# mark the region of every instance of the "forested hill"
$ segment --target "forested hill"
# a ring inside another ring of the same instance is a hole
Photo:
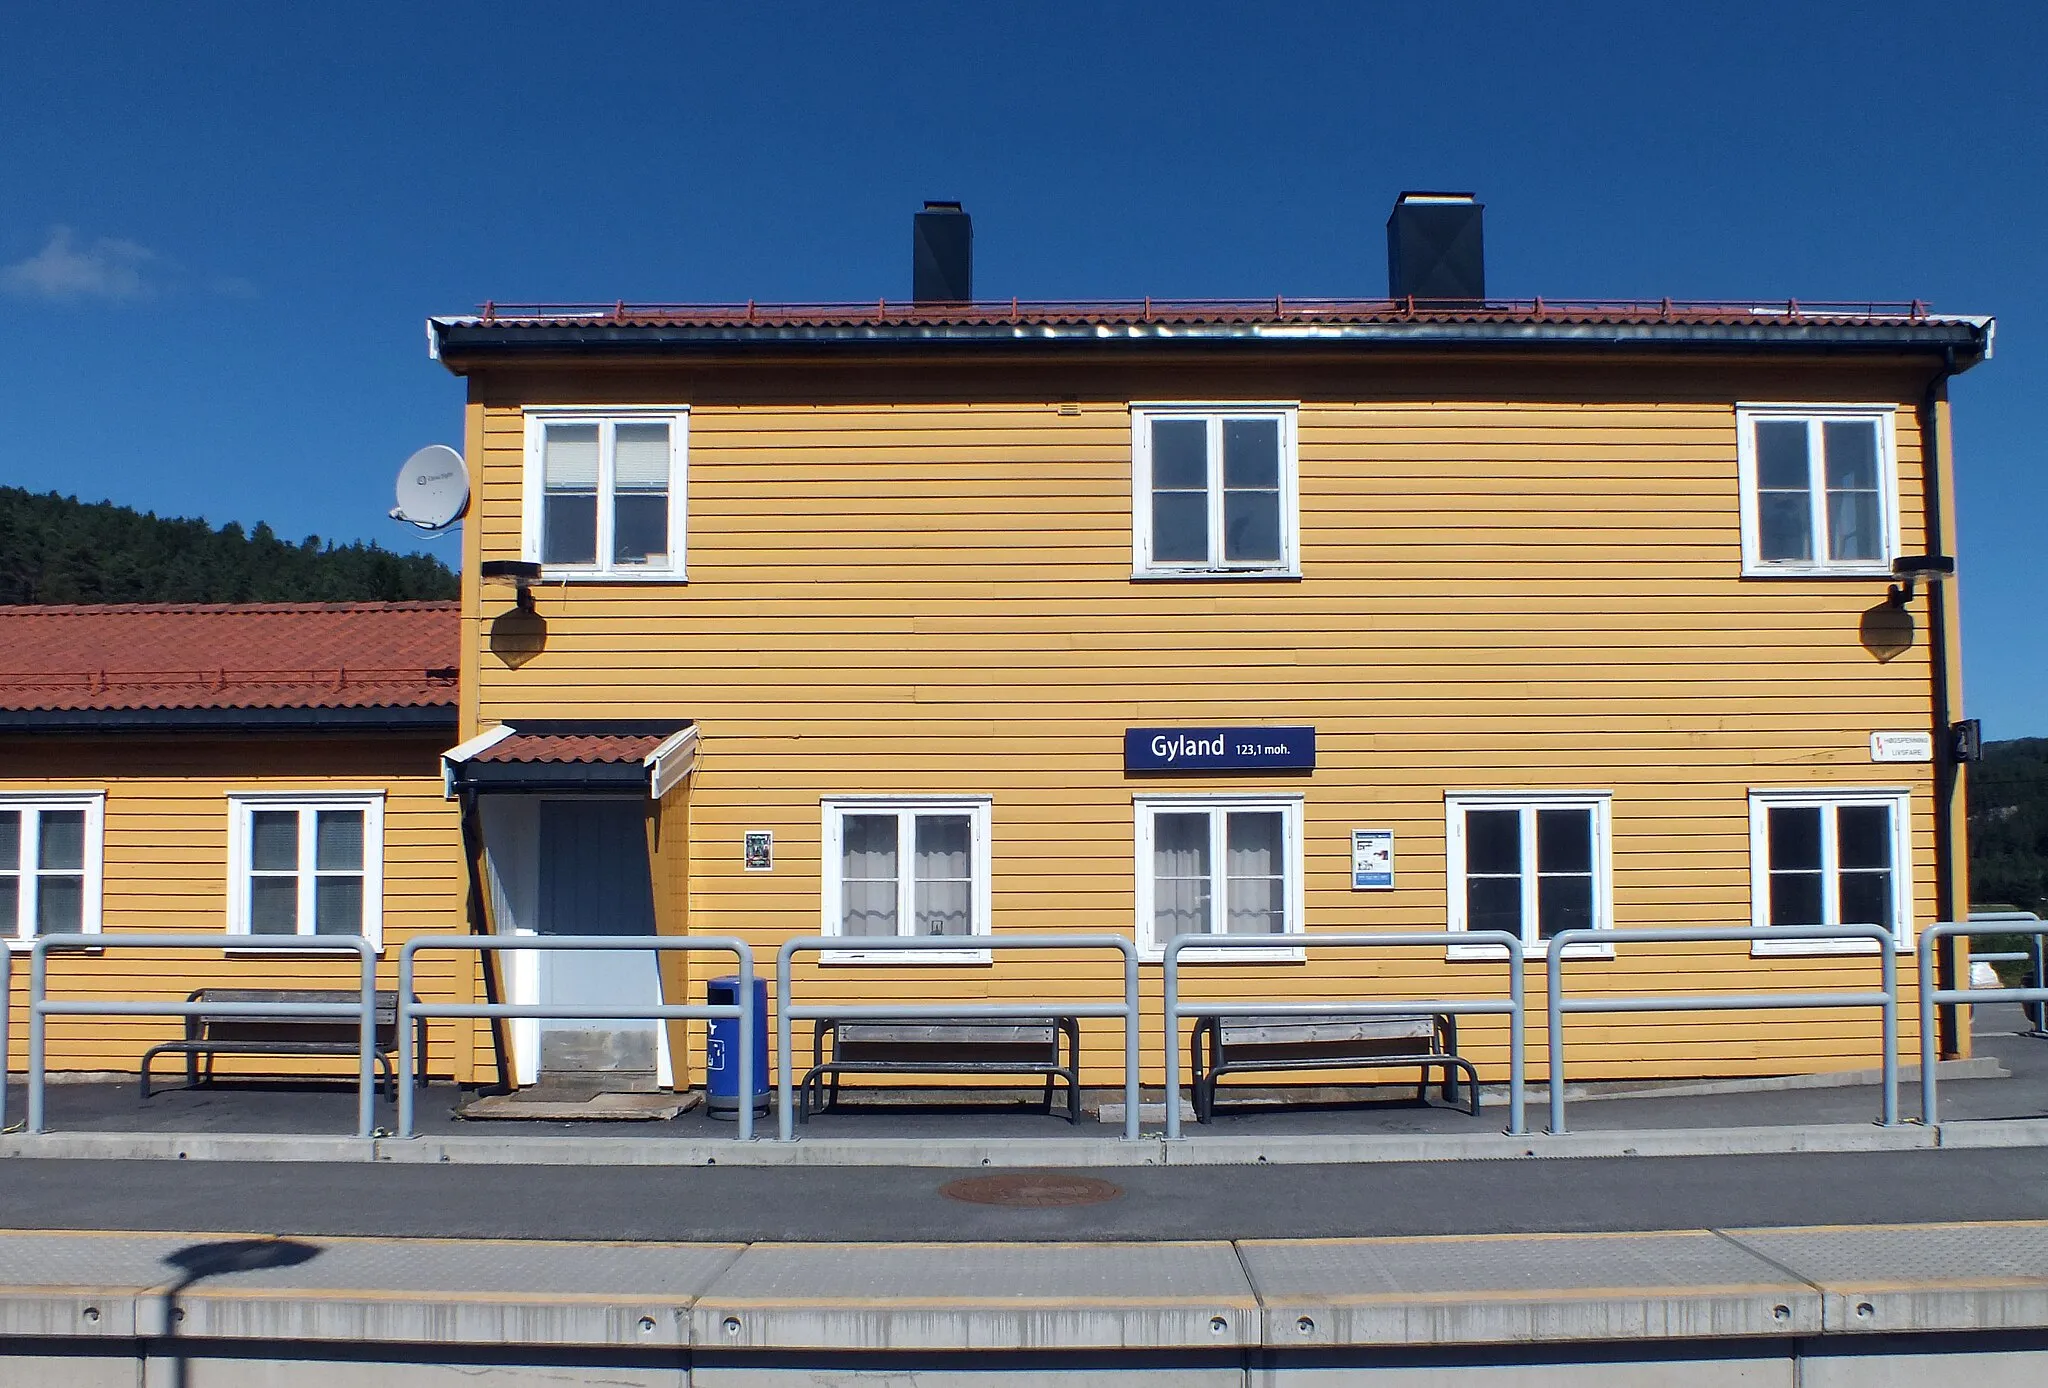
[[[311,535],[297,543],[281,539],[261,522],[249,533],[234,521],[216,530],[201,519],[163,518],[109,502],[83,503],[75,499],[0,486],[0,604],[144,602],[381,601],[456,598],[459,579],[436,557],[395,553],[370,543],[338,545]]]
[[[2048,914],[2048,737],[1985,743],[1983,761],[1969,768],[1967,783],[1970,858],[1970,903],[1979,909],[1999,905]]]

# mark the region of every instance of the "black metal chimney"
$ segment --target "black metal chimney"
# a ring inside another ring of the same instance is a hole
[[[972,272],[972,221],[959,202],[927,201],[913,220],[913,300],[919,304],[970,303],[973,299]]]
[[[1486,299],[1482,227],[1483,207],[1472,193],[1404,192],[1400,194],[1388,222],[1389,297],[1398,301],[1412,298],[1421,307],[1450,307]]]

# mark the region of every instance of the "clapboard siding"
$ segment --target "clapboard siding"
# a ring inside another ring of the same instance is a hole
[[[378,966],[379,987],[395,988],[399,948],[414,934],[465,932],[464,873],[456,808],[443,798],[437,758],[447,739],[437,736],[283,738],[245,735],[13,737],[0,740],[0,790],[32,792],[99,791],[105,794],[102,923],[107,932],[226,934],[230,793],[245,791],[341,792],[380,789],[384,794],[383,947]],[[353,966],[309,953],[279,957],[117,948],[88,956],[51,957],[51,995],[121,999],[180,999],[197,987],[349,987],[356,976]],[[133,1071],[147,1046],[181,1034],[177,1018],[53,1018],[49,1028],[49,1065],[53,1071]],[[466,1023],[439,1022],[430,1026],[429,1065],[434,1072],[470,1078],[489,1042]],[[423,954],[416,986],[422,996],[467,1003],[478,993],[472,962],[455,956]],[[345,1062],[221,1058],[220,1071],[343,1073]],[[25,957],[15,971],[14,1021],[18,1038],[26,1027],[27,971]]]
[[[1755,959],[1744,948],[1626,944],[1629,927],[1750,922],[1749,789],[1899,787],[1912,791],[1914,920],[1936,918],[1932,769],[1870,764],[1870,731],[1929,727],[1934,674],[1925,631],[1887,632],[1884,581],[1742,579],[1734,406],[1743,400],[1895,403],[1900,527],[1906,553],[1931,548],[1916,406],[1925,373],[1896,363],[1601,362],[1081,363],[1044,358],[987,370],[964,364],[516,368],[471,377],[479,468],[476,555],[519,554],[524,404],[689,404],[688,583],[555,583],[537,589],[544,648],[492,647],[505,592],[483,589],[474,622],[477,726],[523,715],[694,718],[703,735],[690,801],[690,928],[745,936],[761,954],[819,927],[821,797],[867,793],[991,795],[996,930],[1131,932],[1134,908],[1133,794],[1267,789],[1304,795],[1307,918],[1311,929],[1441,929],[1445,913],[1445,791],[1597,788],[1613,792],[1613,903],[1620,957],[1566,966],[1586,991],[1869,988],[1878,972],[1870,956]],[[1133,581],[1130,401],[1299,401],[1300,579]],[[1875,1065],[1875,1013],[1826,1010],[1573,1019],[1571,1041],[1585,1076],[1766,1073]],[[997,955],[993,966],[798,964],[803,995],[833,1001],[1100,995],[1118,986],[1111,959],[1064,952]],[[1503,966],[1393,949],[1313,953],[1307,963],[1190,964],[1189,987],[1279,997],[1482,992],[1502,986]],[[1120,735],[1127,725],[1314,724],[1320,765],[1307,777],[1124,777]],[[1356,825],[1397,831],[1396,890],[1350,892],[1348,832]],[[1506,1063],[1504,1026],[1470,1018],[1466,1047],[1493,1077]],[[1121,1053],[1113,1025],[1087,1025],[1092,1077],[1109,1078]],[[745,830],[775,831],[775,872],[741,871]],[[1146,967],[1148,1079],[1157,1079],[1159,970]]]

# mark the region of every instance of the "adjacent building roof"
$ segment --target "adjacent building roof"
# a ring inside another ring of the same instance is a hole
[[[1054,343],[1116,345],[1289,345],[1304,349],[1344,345],[1416,349],[1674,350],[1757,353],[1953,354],[1960,369],[1990,356],[1994,327],[1991,318],[1936,314],[1923,302],[1812,303],[1793,300],[1730,302],[1535,300],[1444,301],[1293,299],[933,304],[894,303],[778,305],[486,304],[474,315],[432,318],[427,325],[431,352],[458,372],[473,359],[512,356],[928,348],[1022,349]]]
[[[171,726],[310,728],[445,728],[455,722],[460,631],[458,602],[397,602],[387,603],[117,604],[0,607],[0,727],[91,730]]]

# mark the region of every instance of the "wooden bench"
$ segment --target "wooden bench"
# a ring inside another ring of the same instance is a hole
[[[140,1096],[150,1098],[151,1061],[160,1053],[180,1053],[186,1057],[188,1088],[202,1084],[201,1060],[204,1056],[203,1083],[213,1083],[215,1057],[220,1054],[285,1056],[358,1056],[361,1024],[353,1017],[305,1016],[254,1016],[203,1014],[185,1016],[184,1038],[149,1048],[141,1062]],[[357,990],[317,990],[202,988],[189,993],[187,1001],[201,1003],[244,1003],[358,1004],[362,995]],[[392,1099],[396,1099],[397,991],[376,992],[375,1060],[382,1069]],[[425,1083],[426,1018],[415,1018],[416,1085]]]
[[[1478,1116],[1480,1101],[1475,1067],[1457,1054],[1456,1017],[1440,1013],[1360,1017],[1336,1014],[1199,1017],[1191,1037],[1194,1106],[1198,1122],[1212,1121],[1218,1080],[1228,1072],[1387,1067],[1419,1067],[1418,1101],[1425,1099],[1432,1069],[1443,1068],[1442,1098],[1455,1103],[1456,1073],[1463,1072],[1472,1116]]]
[[[1080,1112],[1078,1073],[1079,1023],[1074,1017],[976,1017],[913,1022],[822,1019],[814,1031],[813,1064],[800,1080],[798,1119],[838,1106],[841,1074],[1029,1074],[1045,1076],[1045,1112],[1053,1112],[1056,1085],[1063,1080],[1068,1087],[1068,1121],[1078,1123]],[[824,1059],[828,1037],[833,1048],[831,1061]]]

